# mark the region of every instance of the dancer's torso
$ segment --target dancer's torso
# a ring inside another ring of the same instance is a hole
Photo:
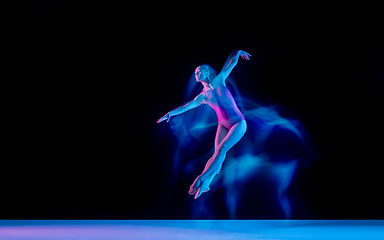
[[[228,89],[224,85],[220,84],[211,90],[202,92],[206,102],[208,104],[214,109],[216,113],[218,118],[219,124],[229,129],[235,124],[245,119],[244,116],[238,108],[234,100],[232,95]]]

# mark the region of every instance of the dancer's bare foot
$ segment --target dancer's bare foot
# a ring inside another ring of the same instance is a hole
[[[206,177],[202,183],[199,175],[198,177],[192,185],[189,192],[191,196],[192,195],[195,195],[195,199],[196,199],[201,196],[201,194],[209,191],[210,189],[209,187],[214,178],[219,172],[220,171],[213,171],[207,178]],[[195,191],[191,191],[193,190],[192,188],[193,186],[197,186],[197,190]],[[198,186],[197,183],[200,183]]]
[[[196,199],[201,196],[202,193],[205,193],[209,191],[210,189],[209,187],[210,181],[205,181],[210,179],[208,179],[207,177],[207,179],[203,181],[200,185],[200,186],[197,191],[195,195],[194,199]]]
[[[201,182],[200,176],[202,175],[199,175],[194,181],[192,185],[191,185],[189,190],[189,194],[192,195],[196,194],[197,191],[200,186],[202,181]]]

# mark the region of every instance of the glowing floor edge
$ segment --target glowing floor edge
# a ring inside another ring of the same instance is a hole
[[[319,239],[384,239],[384,220],[0,220],[0,239],[51,239],[55,240],[70,239],[148,239],[196,239],[200,240],[207,239]]]

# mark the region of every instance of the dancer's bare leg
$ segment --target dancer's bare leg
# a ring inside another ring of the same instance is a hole
[[[221,167],[226,155],[226,152],[231,148],[242,138],[246,131],[247,126],[245,121],[241,121],[233,126],[224,137],[221,142],[215,150],[215,152],[211,159],[207,162],[206,166],[202,174],[197,177],[194,182],[191,186],[189,192],[191,195],[196,193],[195,199],[199,197],[203,192],[209,188],[210,183],[213,179],[216,174],[221,170]],[[205,178],[206,179],[211,181],[207,181],[204,185],[200,186],[201,184],[205,182]],[[218,134],[220,129],[222,127],[218,127]],[[211,176],[212,172],[215,175]],[[199,188],[201,191],[197,192]],[[200,187],[204,187],[201,190]],[[219,137],[216,138],[219,139]]]
[[[221,143],[226,136],[228,134],[229,130],[223,126],[219,124],[217,130],[215,138],[215,154],[219,149],[219,147]],[[214,154],[207,162],[207,163],[203,172],[205,172],[210,164],[214,157]],[[221,171],[222,164],[221,163],[218,171],[217,174]]]
[[[192,185],[193,186],[197,184],[198,188],[197,190],[201,191],[202,192],[206,192],[210,190],[209,186],[215,176],[219,173],[221,169],[221,164],[219,170],[214,173],[211,174],[203,181],[204,185],[201,184],[203,183],[197,183],[198,179],[197,177]],[[219,124],[217,130],[215,138],[215,153],[216,153],[220,144],[227,134],[229,130],[223,126]],[[206,171],[207,167],[212,160],[213,159],[213,155],[207,162],[207,163],[203,172]],[[191,195],[195,195],[197,191],[192,191],[192,188],[190,188],[189,193]]]

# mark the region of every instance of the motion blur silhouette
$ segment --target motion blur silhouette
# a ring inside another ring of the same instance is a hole
[[[315,150],[310,137],[304,129],[299,120],[285,118],[280,115],[278,106],[263,106],[251,100],[241,96],[236,88],[233,96],[225,84],[233,80],[229,76],[238,61],[239,57],[250,61],[251,54],[241,50],[233,50],[218,75],[212,67],[206,64],[198,66],[188,84],[185,96],[188,100],[193,97],[196,81],[203,85],[203,91],[192,100],[169,112],[156,122],[168,121],[178,144],[174,153],[174,169],[182,169],[183,176],[188,178],[193,175],[197,176],[189,189],[189,194],[194,195],[194,199],[199,198],[205,192],[207,196],[192,204],[191,211],[191,218],[217,218],[212,205],[219,205],[212,195],[216,192],[220,192],[229,217],[235,219],[239,217],[244,218],[252,218],[257,212],[253,213],[248,209],[242,209],[243,206],[259,202],[261,197],[254,193],[253,189],[261,187],[254,183],[262,183],[263,187],[273,192],[285,218],[292,219],[292,201],[290,200],[289,187],[298,168],[310,166]],[[205,145],[209,135],[216,127],[216,132],[212,149],[202,156],[183,162],[186,148],[197,148],[201,145]]]

